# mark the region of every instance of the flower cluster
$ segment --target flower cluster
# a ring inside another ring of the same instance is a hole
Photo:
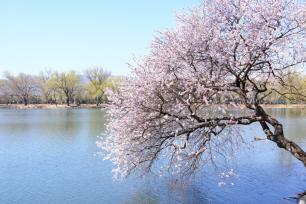
[[[305,64],[306,57],[305,46],[306,39],[305,30],[305,8],[296,1],[292,0],[219,0],[211,1],[207,0],[190,12],[178,16],[179,24],[176,29],[163,31],[152,43],[150,54],[139,61],[118,91],[110,95],[111,104],[108,116],[109,122],[108,126],[109,136],[103,141],[99,141],[98,145],[107,152],[105,158],[114,162],[117,167],[114,171],[117,176],[125,176],[137,170],[141,172],[147,172],[159,167],[171,171],[186,174],[192,173],[201,164],[218,161],[219,156],[226,158],[227,153],[235,151],[240,141],[238,125],[246,125],[262,120],[256,113],[255,108],[267,94],[267,87],[271,86],[285,74]],[[241,106],[245,107],[248,111],[239,110]]]

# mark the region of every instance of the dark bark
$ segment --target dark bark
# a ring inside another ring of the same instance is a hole
[[[256,111],[257,111],[257,115],[263,117],[264,121],[260,121],[261,126],[266,135],[268,140],[275,142],[278,147],[286,150],[291,153],[294,157],[301,161],[304,165],[306,168],[306,152],[298,145],[295,142],[291,141],[284,136],[283,127],[283,126],[279,121],[272,117],[266,114],[266,113],[261,106],[257,106]],[[273,132],[268,125],[269,124],[274,128]]]
[[[101,96],[97,96],[96,99],[96,106],[99,107],[99,105],[100,105],[102,101],[102,97]]]
[[[28,104],[28,98],[27,97],[23,97],[23,102],[26,107]]]
[[[66,105],[69,106],[70,106],[70,99],[69,90],[66,89],[64,92],[66,96]]]
[[[66,99],[66,102],[67,106],[70,106],[70,100],[68,96]]]

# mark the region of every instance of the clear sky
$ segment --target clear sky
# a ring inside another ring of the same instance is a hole
[[[175,26],[176,21],[175,16],[175,12],[190,8],[198,4],[200,0],[0,0],[0,24],[1,28],[0,37],[0,75],[6,70],[14,73],[23,72],[36,74],[45,69],[51,69],[60,71],[75,70],[79,71],[94,66],[102,66],[111,71],[115,75],[122,75],[128,73],[129,69],[126,63],[133,62],[133,56],[138,56],[147,53],[150,42],[159,30]]]

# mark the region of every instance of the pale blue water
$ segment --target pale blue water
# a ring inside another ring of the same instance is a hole
[[[143,179],[131,177],[123,181],[113,181],[111,170],[113,166],[109,161],[104,161],[95,155],[99,150],[95,143],[98,135],[104,131],[104,112],[97,110],[1,110],[0,111],[0,203],[58,204],[130,203],[263,203],[295,203],[284,199],[306,189],[306,172],[304,167],[288,153],[277,148],[273,143],[263,141],[251,143],[254,147],[249,149],[244,148],[231,165],[239,176],[226,180],[226,186],[219,187],[220,178],[214,172],[205,173],[205,167],[197,175],[182,183],[171,177],[148,176]],[[283,121],[288,137],[306,147],[306,110],[300,109],[279,109],[270,111]],[[264,136],[256,125],[250,130],[245,130],[244,135],[251,140],[256,136]]]

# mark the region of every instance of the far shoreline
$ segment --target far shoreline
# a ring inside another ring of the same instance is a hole
[[[73,104],[69,106],[68,106],[64,104],[57,104],[59,105],[53,104],[29,104],[26,106],[22,104],[0,104],[0,109],[103,109],[108,107],[108,104],[101,104],[98,106],[95,104],[83,104],[77,105]],[[280,109],[284,108],[288,109],[295,108],[299,108],[303,109],[304,107],[306,110],[306,104],[262,104],[262,107],[265,108],[269,109],[272,108]]]
[[[262,107],[265,108],[274,108],[279,109],[286,108],[290,109],[291,108],[306,108],[306,104],[262,104]]]
[[[23,104],[0,104],[0,109],[103,109],[107,107],[107,104],[101,104],[98,106],[95,104],[82,104],[78,105],[72,104],[69,106],[68,106],[64,104],[29,104],[26,106]]]

